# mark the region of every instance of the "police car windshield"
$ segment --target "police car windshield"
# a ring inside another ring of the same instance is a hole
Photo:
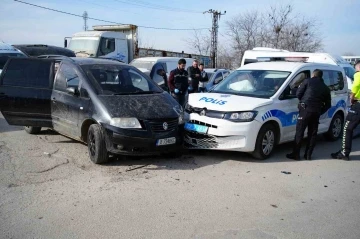
[[[212,92],[234,94],[244,96],[254,97],[259,98],[269,98],[275,94],[289,76],[291,72],[282,71],[264,70],[239,70],[232,73],[226,78],[216,86]]]
[[[93,80],[94,84],[97,89],[99,95],[120,95],[143,94],[147,94],[162,93],[163,91],[159,86],[151,81],[144,75],[133,67],[117,65],[100,64],[98,65],[82,65],[82,67],[89,77],[89,78]]]

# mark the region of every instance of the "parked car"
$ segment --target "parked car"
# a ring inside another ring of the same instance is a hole
[[[224,79],[230,74],[230,70],[224,69],[214,69],[206,68],[208,69],[204,69],[208,76],[209,80],[206,86],[207,91],[210,91],[211,87],[212,88],[219,83]]]
[[[197,149],[226,150],[231,151],[248,152],[258,159],[264,159],[270,157],[276,145],[294,140],[298,115],[298,99],[294,93],[303,80],[310,77],[315,69],[322,69],[324,82],[331,90],[332,102],[331,108],[320,117],[318,134],[323,133],[332,141],[341,138],[348,101],[348,94],[347,79],[343,68],[337,65],[297,62],[264,62],[244,65],[221,82],[209,93],[190,94],[185,110],[185,118],[187,122],[185,126],[184,140],[187,147]]]
[[[9,57],[18,57],[23,58],[27,57],[24,53],[10,45],[5,43],[0,43],[0,75],[1,73],[3,68]]]
[[[140,71],[134,67],[116,61],[92,58],[73,58],[61,57],[50,59],[28,58],[10,58],[6,64],[4,71],[0,78],[0,109],[7,122],[11,125],[25,126],[25,131],[31,134],[38,134],[42,127],[48,127],[64,135],[87,144],[91,161],[97,164],[108,162],[108,153],[130,155],[147,155],[177,152],[182,146],[182,140],[181,131],[183,123],[182,109],[176,101],[167,93]]]
[[[131,65],[138,68],[141,71],[147,75],[164,89],[165,89],[164,85],[164,81],[163,77],[160,76],[156,73],[160,70],[166,71],[166,77],[168,78],[170,74],[170,72],[176,68],[177,68],[179,59],[181,59],[181,57],[141,57],[143,58],[138,58],[133,60],[130,64]],[[191,66],[193,62],[196,59],[190,58],[184,58],[186,61],[186,67]]]
[[[20,50],[30,57],[37,57],[43,55],[60,55],[70,57],[74,57],[76,56],[74,52],[66,48],[65,48],[54,46],[39,44],[23,44],[19,45],[12,45],[16,48]]]

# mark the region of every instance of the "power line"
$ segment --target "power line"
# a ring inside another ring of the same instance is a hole
[[[127,4],[141,7],[145,8],[149,8],[159,10],[170,11],[175,12],[173,11],[179,12],[198,13],[203,13],[199,11],[194,11],[192,10],[179,8],[169,7],[157,4],[149,3],[148,2],[132,0],[128,1],[114,0],[114,1]]]
[[[42,6],[18,0],[14,0],[14,1],[28,5],[40,8],[47,10],[56,12],[69,15],[83,18],[83,15],[80,15],[72,13],[59,10]],[[161,30],[182,31],[199,30],[208,29],[210,28],[187,29],[185,28],[170,28],[160,27],[144,26],[138,25],[139,28],[143,28]],[[86,19],[98,21],[115,24],[122,25],[127,25],[129,24],[125,24],[111,21],[89,17]]]

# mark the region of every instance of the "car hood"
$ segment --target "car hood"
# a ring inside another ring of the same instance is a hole
[[[150,75],[150,73],[151,71],[145,68],[136,68],[139,70],[144,73],[148,75]]]
[[[178,104],[169,94],[164,92],[165,93],[146,95],[118,95],[112,96],[100,95],[99,98],[102,103],[112,118],[117,117],[135,117],[139,119],[154,119],[175,118],[179,117],[178,110],[174,109]]]
[[[205,108],[209,110],[213,110],[226,112],[235,111],[248,111],[256,109],[258,107],[273,103],[271,99],[267,99],[251,97],[241,96],[228,94],[212,93],[198,93],[196,94],[190,94],[188,102],[192,107],[201,108]]]

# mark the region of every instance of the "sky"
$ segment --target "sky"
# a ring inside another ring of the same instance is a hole
[[[21,1],[80,15],[86,10],[90,17],[110,21],[141,26],[169,28],[183,28],[190,29],[211,27],[211,15],[202,12],[213,9],[227,12],[221,17],[219,27],[219,44],[228,46],[230,40],[227,34],[226,23],[238,14],[253,10],[266,11],[273,4],[281,5],[292,4],[296,13],[300,16],[317,19],[320,23],[319,30],[323,38],[324,52],[341,55],[349,52],[360,56],[360,0],[292,0],[288,1],[282,0],[228,0],[224,1],[216,0],[200,0],[194,1],[186,0],[76,0],[21,0]],[[64,38],[72,35],[83,30],[84,23],[82,18],[63,14],[31,6],[12,0],[0,0],[0,40],[10,44],[45,44],[59,46],[63,46]],[[186,40],[192,37],[193,30],[183,31],[177,31],[159,30],[139,27],[139,37],[142,45],[164,50],[179,51],[184,51],[188,53],[195,53],[191,46]],[[110,25],[107,23],[88,19],[89,30],[94,25]],[[168,10],[153,9],[162,6]],[[144,4],[148,7],[139,6]]]

